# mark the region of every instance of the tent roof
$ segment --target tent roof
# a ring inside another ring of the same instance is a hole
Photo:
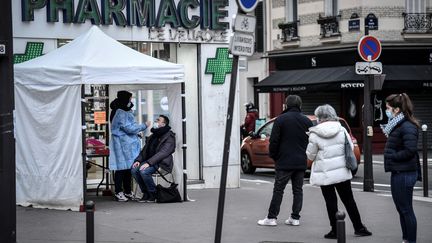
[[[14,66],[15,82],[25,85],[30,85],[34,84],[54,86],[89,84],[162,84],[183,82],[184,73],[184,69],[183,65],[171,63],[154,58],[136,51],[124,45],[108,36],[97,27],[93,26],[88,31],[67,44],[42,56]]]

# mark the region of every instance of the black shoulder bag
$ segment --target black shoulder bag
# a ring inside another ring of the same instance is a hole
[[[168,187],[163,187],[162,185],[158,184],[156,187],[156,202],[159,203],[165,203],[182,202],[182,200],[179,192],[177,188],[178,184],[177,185],[174,181],[172,182],[166,179],[164,175],[158,170],[157,169],[158,174],[168,183],[171,185]]]

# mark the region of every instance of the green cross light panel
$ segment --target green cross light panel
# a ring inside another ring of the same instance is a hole
[[[22,63],[23,62],[33,59],[37,57],[42,56],[44,43],[40,42],[27,42],[26,47],[25,53],[23,54],[14,54],[14,64]]]
[[[233,60],[232,58],[229,58],[229,49],[227,48],[217,48],[216,54],[216,58],[208,58],[207,60],[205,73],[207,74],[211,74],[213,75],[212,80],[212,84],[223,84],[225,81],[226,74],[231,73]]]

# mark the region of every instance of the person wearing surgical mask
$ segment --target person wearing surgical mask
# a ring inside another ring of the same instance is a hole
[[[143,195],[139,202],[155,202],[156,196],[156,186],[151,175],[154,173],[160,168],[167,172],[171,172],[173,167],[173,154],[175,150],[175,133],[172,132],[168,122],[170,122],[168,117],[164,115],[160,115],[155,121],[151,130],[151,134],[148,138],[144,147],[136,158],[131,170],[133,177],[140,187]]]
[[[141,143],[138,134],[146,129],[150,125],[150,121],[145,124],[138,124],[135,120],[132,110],[133,105],[132,101],[132,93],[122,90],[117,93],[117,98],[112,101],[110,105],[111,111],[110,117],[111,127],[110,152],[109,161],[109,169],[114,171],[115,195],[114,194],[116,201],[125,202],[133,198],[131,187],[132,176],[130,170],[135,158],[139,153],[141,147]]]
[[[388,123],[381,126],[383,132],[387,139],[384,151],[384,170],[391,173],[391,193],[397,211],[399,215],[402,234],[402,242],[407,243],[415,243],[417,234],[417,224],[412,202],[413,198],[413,188],[417,181],[421,181],[421,169],[417,150],[418,146],[419,127],[419,123],[413,115],[413,105],[409,97],[406,93],[388,95],[386,99],[386,114],[388,118]]]

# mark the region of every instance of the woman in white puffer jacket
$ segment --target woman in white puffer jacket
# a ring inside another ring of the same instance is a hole
[[[345,136],[348,136],[351,148],[354,148],[348,132],[343,128],[338,120],[336,112],[332,106],[328,105],[321,105],[314,111],[318,121],[318,125],[310,128],[309,141],[306,152],[309,160],[313,161],[310,178],[310,184],[320,186],[325,200],[331,227],[331,231],[323,236],[326,238],[337,239],[336,224],[336,212],[338,211],[336,191],[338,192],[340,198],[348,212],[357,236],[367,236],[372,235],[363,224],[355,201],[352,193],[351,184],[352,175],[350,170],[346,168],[344,149],[345,141]]]

